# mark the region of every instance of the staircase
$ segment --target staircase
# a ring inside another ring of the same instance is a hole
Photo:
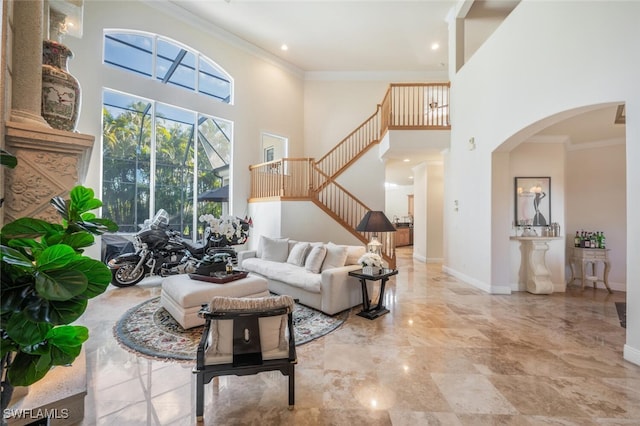
[[[389,130],[450,130],[449,115],[449,83],[417,83],[415,84],[391,84],[376,112],[367,119],[319,160],[308,158],[286,158],[256,165],[250,167],[251,177],[251,190],[250,201],[269,199],[307,199],[313,202],[347,230],[365,244],[370,240],[371,234],[354,230],[366,212],[371,210],[354,195],[336,182],[337,177],[380,141],[381,137]],[[391,267],[395,267],[395,244],[393,233],[384,233],[378,236],[382,245],[383,257]]]

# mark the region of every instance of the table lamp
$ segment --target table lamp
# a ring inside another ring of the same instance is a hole
[[[395,232],[396,229],[382,211],[368,211],[356,228],[356,231],[363,232],[372,232],[371,240],[367,245],[368,251],[377,254],[381,256],[381,248],[382,244],[378,241],[377,232]]]

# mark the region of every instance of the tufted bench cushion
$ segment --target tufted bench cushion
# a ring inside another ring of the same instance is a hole
[[[214,296],[231,297],[266,297],[270,295],[267,280],[261,277],[251,274],[242,279],[223,284],[218,284],[195,280],[191,279],[187,274],[169,276],[163,280],[160,303],[177,321],[185,329],[204,324],[204,319],[198,317],[197,314],[203,304],[208,304]]]

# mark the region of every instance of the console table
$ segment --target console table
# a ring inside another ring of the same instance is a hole
[[[548,241],[561,239],[564,237],[544,237],[534,236],[528,237],[520,236],[518,237],[510,237],[510,239],[519,241],[521,245],[522,261],[522,265],[525,269],[526,283],[526,291],[535,294],[549,294],[553,293],[554,286],[550,278],[551,274],[546,265],[545,258],[546,252],[549,248]]]
[[[608,292],[612,293],[608,283],[608,276],[610,269],[610,263],[608,257],[608,253],[609,249],[587,248],[574,247],[572,256],[570,260],[571,277],[568,284],[571,284],[574,280],[579,279],[581,280],[581,288],[584,289],[585,284],[585,280],[593,282],[593,287],[596,288],[596,284],[598,281],[602,281]],[[600,262],[604,264],[603,280],[599,279],[596,272],[596,264]],[[580,264],[581,276],[579,277],[575,276],[574,265],[576,263]],[[587,265],[591,263],[591,274],[587,276]]]

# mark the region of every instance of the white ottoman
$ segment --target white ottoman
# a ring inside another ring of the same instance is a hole
[[[177,321],[185,329],[204,324],[204,319],[198,317],[197,314],[203,304],[208,304],[214,296],[233,297],[266,297],[270,295],[267,285],[267,280],[259,276],[249,275],[245,278],[223,284],[217,284],[191,279],[188,274],[169,276],[162,281],[161,304]]]

